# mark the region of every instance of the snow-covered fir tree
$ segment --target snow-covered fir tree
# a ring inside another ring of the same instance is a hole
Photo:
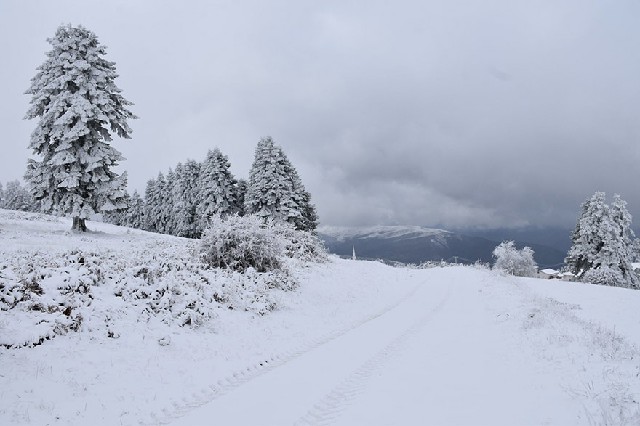
[[[169,233],[169,223],[172,207],[172,202],[167,182],[163,174],[160,172],[157,178],[149,180],[146,187],[145,192],[144,222],[145,224],[144,229],[149,231],[161,233]]]
[[[302,183],[297,171],[290,162],[280,147],[276,148],[280,150],[281,155],[284,160],[286,174],[290,177],[292,184],[292,198],[296,207],[300,211],[300,215],[296,215],[292,221],[297,230],[313,231],[316,229],[318,220],[314,205],[311,202],[311,196]]]
[[[193,160],[189,160],[184,165],[179,163],[176,167],[173,180],[168,183],[170,188],[172,200],[172,209],[173,229],[166,231],[174,235],[189,238],[198,238],[201,233],[200,225],[196,214],[196,210],[200,194],[199,187],[200,164]]]
[[[126,184],[126,174],[118,175],[112,170],[124,157],[109,144],[113,134],[129,139],[131,132],[127,121],[136,117],[126,107],[132,104],[124,98],[115,83],[117,75],[115,63],[105,59],[106,48],[100,44],[94,33],[82,27],[60,26],[53,38],[48,39],[52,47],[25,94],[33,95],[25,118],[30,119],[38,118],[38,123],[31,136],[29,147],[38,158],[29,160],[26,177],[30,185],[33,196],[41,202],[43,211],[59,214],[70,214],[73,218],[73,229],[86,231],[85,220],[98,211],[109,211],[123,207]]]
[[[244,179],[238,179],[237,184],[237,191],[238,201],[239,215],[242,216],[245,214],[245,196],[247,192],[248,188],[248,181]]]
[[[137,229],[142,229],[145,223],[144,216],[144,201],[136,190],[134,192],[130,199],[128,208],[126,214],[126,222],[127,226]]]
[[[631,288],[639,288],[639,281],[631,266],[635,244],[634,237],[631,227],[631,216],[626,208],[626,203],[618,195],[614,196],[614,201],[611,207],[606,204],[606,195],[602,192],[597,192],[582,205],[582,212],[572,236],[572,245],[565,260],[570,269],[580,280],[594,283]]]
[[[239,214],[241,211],[240,205],[238,184],[230,170],[230,164],[227,157],[218,148],[209,151],[205,160],[201,165],[198,204],[196,213],[199,221],[200,229],[205,230],[212,216],[217,215],[224,217],[231,214]]]
[[[144,202],[144,218],[142,228],[147,231],[154,232],[158,232],[155,221],[153,218],[154,208],[155,207],[152,203],[153,198],[155,193],[156,179],[148,179],[145,189]]]
[[[176,172],[170,168],[167,172],[163,187],[164,188],[162,193],[157,196],[161,205],[157,205],[163,219],[161,222],[163,224],[162,229],[160,232],[168,234],[175,235],[176,225],[176,218],[174,214],[174,210],[175,198],[173,194],[173,189],[175,185],[176,176]],[[177,163],[176,170],[182,168],[182,163]]]
[[[632,263],[635,256],[634,252],[635,248],[635,235],[631,227],[632,217],[627,208],[627,203],[618,194],[614,194],[610,209],[613,228],[610,238],[611,252],[609,263],[619,269],[624,279],[625,287],[632,288],[640,288],[640,281],[633,269]]]
[[[608,227],[610,218],[609,209],[605,201],[606,194],[602,192],[596,192],[591,198],[583,203],[581,207],[581,215],[576,224],[576,227],[572,234],[572,245],[565,260],[571,272],[580,277],[588,270],[593,267],[594,260],[603,245],[600,229],[605,226]]]
[[[272,138],[268,137],[260,140],[256,148],[254,163],[250,171],[248,186],[244,202],[246,214],[255,214],[263,218],[292,223],[298,230],[313,231],[317,224],[315,209],[310,202],[310,197],[302,184],[297,172],[287,158],[282,149],[273,142]]]

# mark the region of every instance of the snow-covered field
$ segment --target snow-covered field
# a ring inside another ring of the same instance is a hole
[[[0,425],[117,425],[164,424],[187,425],[329,425],[513,425],[517,424],[586,425],[640,424],[640,292],[574,283],[509,277],[470,267],[433,268],[424,270],[393,268],[377,263],[334,259],[324,264],[292,264],[292,274],[300,285],[295,291],[280,290],[258,275],[249,278],[213,270],[199,271],[193,257],[196,242],[90,222],[91,234],[72,234],[68,220],[0,210]],[[30,280],[41,283],[42,292],[29,299],[17,290]]]

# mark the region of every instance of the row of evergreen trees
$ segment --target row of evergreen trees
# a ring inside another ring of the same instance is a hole
[[[631,227],[632,218],[626,207],[627,203],[618,195],[614,195],[611,205],[606,204],[606,195],[602,192],[597,192],[588,200],[582,204],[582,212],[572,236],[572,246],[565,261],[570,271],[576,275],[581,281],[636,289],[640,289],[640,279],[633,269],[632,262],[637,260],[639,244]]]
[[[271,137],[260,139],[256,148],[254,161],[249,174],[249,181],[237,180],[231,172],[228,158],[218,149],[210,150],[202,163],[189,160],[164,174],[160,172],[156,178],[148,181],[143,199],[136,191],[132,196],[126,196],[127,208],[105,214],[105,220],[115,224],[189,238],[199,238],[213,216],[220,216],[254,214],[264,219],[291,223],[297,230],[314,231],[317,226],[317,215],[309,194],[304,187],[296,170],[288,159],[281,147],[275,144]]]
[[[5,188],[0,182],[0,208],[4,209],[36,212],[40,210],[40,203],[36,201],[29,191],[21,185],[20,180],[8,181]]]

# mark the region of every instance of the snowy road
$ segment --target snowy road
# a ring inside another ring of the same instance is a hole
[[[509,328],[501,327],[500,317],[486,302],[490,299],[478,282],[474,283],[472,270],[459,269],[452,280],[451,271],[431,271],[429,279],[420,285],[413,295],[388,312],[244,384],[201,407],[191,410],[171,424],[178,425],[287,425],[291,424],[310,425],[340,424],[345,425],[504,424],[577,424],[583,409],[578,401],[570,397],[545,364]]]

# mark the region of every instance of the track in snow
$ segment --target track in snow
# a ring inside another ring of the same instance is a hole
[[[448,287],[446,292],[440,303],[428,312],[396,338],[362,365],[314,406],[308,413],[296,422],[294,426],[323,426],[332,423],[342,410],[346,407],[362,392],[370,378],[384,367],[385,363],[401,351],[405,345],[433,316],[437,314],[448,301],[451,293],[451,287]]]
[[[287,352],[276,355],[271,358],[237,371],[177,401],[173,401],[170,405],[157,412],[150,413],[146,419],[139,422],[140,425],[163,425],[170,424],[198,408],[204,406],[233,391],[244,384],[286,364],[299,357],[346,334],[359,327],[382,316],[388,312],[396,308],[404,302],[414,296],[420,285],[416,285],[407,293],[381,310],[343,328],[301,345],[297,348]]]

